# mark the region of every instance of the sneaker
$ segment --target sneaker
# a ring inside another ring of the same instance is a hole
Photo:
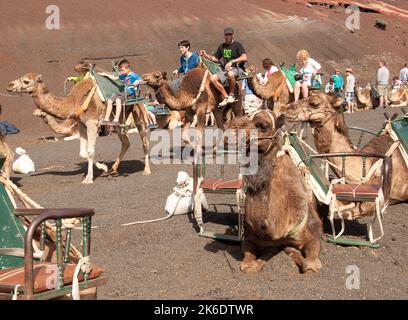
[[[221,108],[227,105],[228,103],[228,101],[229,97],[225,97],[223,101],[220,103],[219,103],[218,107]]]
[[[159,126],[155,123],[151,123],[153,124],[149,124],[148,127],[150,129],[157,129],[158,127]]]

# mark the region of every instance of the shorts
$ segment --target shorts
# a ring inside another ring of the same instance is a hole
[[[109,100],[112,100],[114,102],[117,100],[115,99],[120,99],[120,100],[123,104],[125,101],[125,94],[124,92],[120,92],[120,93],[112,95]],[[135,97],[135,95],[133,94],[127,94],[126,98],[128,99],[126,100],[134,99]]]
[[[345,98],[346,96],[346,102],[349,103],[353,103],[354,101],[354,92],[346,92]]]
[[[378,95],[380,96],[384,96],[388,94],[388,86],[386,85],[378,85]]]
[[[228,77],[227,75],[228,71],[224,70],[217,72],[216,74],[220,80],[220,82],[224,85],[228,84],[228,80],[227,82]],[[235,78],[240,77],[244,77],[245,75],[243,71],[242,70],[235,67],[232,67],[230,71],[232,71],[234,74]]]
[[[307,83],[308,86],[311,86],[312,84],[312,74],[303,74],[303,76],[301,80],[300,81],[303,85],[303,83]]]

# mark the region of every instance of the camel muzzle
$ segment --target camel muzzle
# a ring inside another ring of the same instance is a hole
[[[16,91],[15,86],[15,84],[14,83],[10,83],[6,88],[7,91],[10,92],[14,92]]]
[[[6,88],[6,89],[8,92],[23,93],[28,92],[16,84],[16,81],[14,81],[10,83]]]

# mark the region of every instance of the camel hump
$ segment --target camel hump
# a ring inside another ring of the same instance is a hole
[[[70,96],[72,96],[75,102],[76,107],[77,107],[81,106],[83,102],[87,99],[88,95],[91,91],[94,86],[94,83],[92,79],[84,79],[73,86],[72,90],[71,88]]]
[[[180,90],[191,94],[196,94],[198,91],[201,85],[206,69],[203,67],[197,67],[186,73],[186,74],[181,83]]]

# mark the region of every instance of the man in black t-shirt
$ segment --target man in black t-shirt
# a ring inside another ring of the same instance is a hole
[[[247,61],[247,55],[245,50],[241,43],[234,41],[234,30],[228,26],[224,31],[225,42],[220,45],[214,55],[209,55],[203,50],[200,51],[200,55],[211,61],[220,63],[223,69],[223,70],[211,76],[211,82],[219,92],[223,95],[224,99],[219,105],[221,108],[231,103],[235,102],[234,91],[236,83],[236,78],[239,74],[239,68],[243,68],[244,63]],[[229,96],[227,93],[223,85],[228,80],[229,87]]]

